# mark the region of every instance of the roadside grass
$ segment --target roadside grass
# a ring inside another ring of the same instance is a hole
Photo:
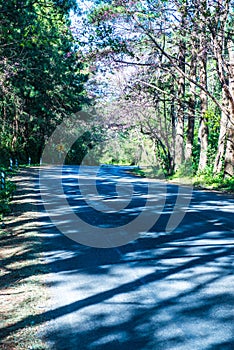
[[[137,166],[130,170],[134,175],[147,178],[152,178],[164,179],[165,177],[165,175],[163,171],[159,167],[153,166]]]
[[[40,256],[41,248],[41,238],[39,233],[39,229],[35,223],[37,215],[35,207],[31,202],[30,195],[28,195],[28,200],[22,205],[20,199],[13,202],[12,214],[7,215],[4,221],[7,227],[0,230],[0,243],[1,247],[0,254],[0,305],[1,315],[0,350],[24,350],[28,349],[35,350],[43,350],[47,349],[46,344],[38,337],[39,324],[43,324],[43,312],[45,311],[48,300],[46,287],[44,283],[44,276],[48,271]],[[22,321],[30,317],[37,320],[37,325],[31,324],[21,325],[20,329],[13,326]],[[21,212],[17,211],[19,203]],[[26,194],[21,191],[21,196]]]
[[[207,169],[203,172],[194,175],[192,168],[188,166],[187,169],[181,169],[172,176],[166,176],[163,172],[156,167],[152,167],[148,166],[149,167],[136,167],[131,170],[133,174],[141,177],[150,178],[164,179],[170,183],[177,183],[183,185],[191,185],[198,189],[202,189],[215,190],[220,191],[226,193],[234,193],[234,177],[230,178],[224,178],[222,173],[214,176],[210,170],[211,169]]]
[[[223,192],[234,193],[234,177],[230,178],[224,178],[220,175],[212,176],[205,174],[198,174],[194,179],[194,186],[198,188],[210,189],[222,191]]]

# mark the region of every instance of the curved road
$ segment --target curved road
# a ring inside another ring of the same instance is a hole
[[[180,187],[160,181],[142,179],[129,174],[126,167],[107,166],[100,169],[97,174],[94,167],[85,167],[79,175],[79,167],[65,167],[62,174],[65,197],[57,190],[59,168],[46,168],[41,175],[41,189],[45,208],[49,211],[42,220],[44,259],[51,271],[47,280],[51,297],[51,307],[46,314],[47,323],[40,331],[51,349],[62,350],[131,350],[217,350],[234,349],[234,223],[233,219],[234,205],[233,196],[206,191],[193,191],[188,187]],[[109,227],[117,234],[99,244],[109,248],[98,248],[97,236],[98,232],[108,232]],[[67,234],[78,240],[87,239],[93,247],[82,245],[60,233],[55,224]],[[117,246],[122,240],[121,236],[131,241],[127,245]],[[130,229],[124,229],[134,221],[138,223]],[[135,233],[137,226],[140,233],[137,239]],[[136,221],[139,215],[143,215],[141,220]]]

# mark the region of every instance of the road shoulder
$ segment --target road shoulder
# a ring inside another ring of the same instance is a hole
[[[6,227],[1,233],[0,237],[1,251],[1,259],[0,282],[1,289],[0,296],[0,307],[2,315],[2,325],[0,346],[2,350],[37,349],[47,349],[42,340],[38,338],[38,324],[43,323],[43,318],[40,316],[45,309],[48,298],[46,288],[44,284],[44,277],[47,272],[46,267],[41,258],[41,240],[39,228],[39,221],[40,213],[38,209],[39,199],[39,195],[37,187],[38,168],[21,169],[11,180],[17,184],[17,189],[11,205],[12,211],[4,220]],[[35,326],[33,319],[38,319]]]

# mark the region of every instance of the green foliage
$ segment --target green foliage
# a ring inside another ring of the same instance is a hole
[[[0,195],[0,199],[2,200],[6,200],[13,197],[13,194],[16,188],[15,184],[10,181],[6,181],[6,188],[3,190],[1,190]]]
[[[8,180],[7,179],[5,188],[4,190],[0,190],[0,217],[2,217],[2,215],[10,212],[10,202],[13,197],[14,192],[16,189],[16,188],[15,184]]]
[[[215,159],[218,142],[220,126],[220,112],[215,110],[214,107],[212,109],[208,109],[206,112],[204,117],[206,118],[209,132],[208,135],[208,147],[207,154],[208,162],[207,166],[212,168]],[[192,167],[193,171],[193,174],[196,174],[198,168],[200,153],[200,144],[198,136],[199,132],[199,121],[197,120],[195,124],[193,150],[192,155],[193,153],[193,163]]]
[[[207,121],[209,130],[208,139],[208,144],[209,142],[208,149],[208,165],[209,165],[213,166],[215,158],[218,143],[220,127],[220,113],[217,113],[213,110],[208,110],[206,114]]]
[[[194,174],[195,174],[194,169],[194,165],[192,161],[185,161],[178,169],[175,173],[171,178],[193,178]]]
[[[132,173],[138,176],[143,177],[151,178],[164,179],[166,178],[166,172],[161,169],[160,167],[156,166],[149,166],[147,167],[136,167],[131,170]]]
[[[234,192],[234,177],[230,178],[224,178],[224,173],[222,172],[216,175],[213,174],[213,169],[212,165],[208,166],[207,166],[205,170],[201,172],[197,173],[197,174],[194,179],[194,185],[199,187],[220,190],[230,192]]]
[[[29,155],[34,163],[39,161],[45,141],[55,128],[65,117],[80,110],[86,99],[83,90],[83,85],[87,78],[83,71],[82,63],[77,60],[73,38],[69,28],[70,24],[68,19],[69,9],[76,6],[75,0],[57,0],[39,1],[29,0],[24,2],[16,0],[10,0],[0,5],[0,19],[1,23],[0,32],[0,76],[1,80],[0,89],[0,149],[4,151],[0,163],[5,162],[6,154],[17,158],[21,162],[26,162]]]
[[[69,151],[67,155],[65,160],[65,164],[71,164],[80,165],[89,152],[94,146],[95,139],[95,135],[90,132],[91,131],[87,131],[82,134],[82,136],[78,138]]]
[[[228,30],[231,26],[233,10],[229,2],[226,7],[221,10],[220,6],[209,7],[206,2],[165,1],[111,0],[95,0],[88,13],[87,25],[85,29],[87,44],[88,57],[96,58],[95,72],[98,76],[98,70],[101,65],[102,73],[109,69],[119,77],[121,73],[125,74],[126,65],[133,67],[132,74],[119,94],[120,100],[125,94],[126,100],[130,101],[131,109],[123,108],[127,120],[133,118],[133,127],[137,127],[136,118],[130,110],[145,107],[140,120],[142,132],[148,135],[155,143],[155,156],[163,169],[169,174],[173,173],[174,167],[178,170],[175,176],[180,177],[186,176],[192,177],[197,172],[199,164],[202,169],[205,165],[213,167],[218,145],[218,141],[220,134],[220,115],[225,105],[229,111],[229,119],[233,120],[233,114],[230,108],[230,86],[225,88],[222,76],[227,80],[233,80],[232,73],[228,68],[231,58],[228,48],[233,41]],[[106,157],[104,161],[113,162],[126,161],[128,151],[126,146],[125,153],[118,157]],[[191,157],[191,151],[192,147],[192,164],[181,164],[185,153],[186,158]],[[233,155],[228,146],[222,159],[230,159]],[[151,104],[151,111],[146,110]],[[116,154],[114,148],[112,154]]]

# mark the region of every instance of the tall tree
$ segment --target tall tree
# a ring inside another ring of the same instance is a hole
[[[2,59],[0,63],[0,74],[3,78],[0,88],[1,128],[1,148],[18,157],[26,158],[29,154],[34,162],[38,162],[46,139],[61,120],[66,116],[79,110],[84,100],[83,95],[83,87],[86,77],[81,73],[82,63],[78,62],[74,48],[74,41],[70,30],[69,11],[70,7],[75,5],[75,1],[29,0],[24,2],[16,0],[10,0],[0,6],[1,29],[0,34],[0,50]]]
[[[184,144],[186,143],[185,153],[186,159],[190,158],[193,151],[194,137],[194,128],[199,124],[195,122],[195,115],[200,115],[199,129],[200,151],[198,169],[203,171],[208,163],[209,140],[208,125],[209,105],[216,104],[223,121],[225,115],[228,123],[222,123],[220,130],[220,138],[223,142],[225,153],[224,157],[216,155],[220,161],[225,158],[224,164],[225,174],[232,176],[233,172],[233,114],[234,98],[231,83],[233,75],[231,52],[227,50],[227,40],[233,44],[232,24],[233,6],[231,1],[227,0],[209,1],[205,0],[201,1],[196,0],[150,1],[141,2],[135,1],[112,0],[114,1],[101,1],[90,16],[91,24],[93,53],[100,60],[105,57],[110,64],[126,64],[132,66],[144,66],[151,67],[152,71],[166,71],[171,77],[174,83],[174,98],[170,98],[172,103],[171,125],[176,128],[172,132],[175,142],[175,151],[174,160],[175,168],[179,168],[183,159]],[[160,92],[159,82],[151,80],[152,73],[147,82],[156,90]],[[213,88],[210,78],[211,74],[221,89],[218,93]],[[184,117],[188,117],[187,133],[185,134]],[[222,143],[220,140],[218,154],[221,155],[220,148]],[[216,170],[220,171],[223,167],[219,165]],[[161,99],[166,93],[161,91]],[[196,42],[198,42],[197,48],[193,50]],[[170,88],[165,92],[170,95]],[[200,94],[195,98],[197,90]],[[217,66],[213,67],[215,59]],[[227,102],[222,102],[222,96]]]
[[[186,141],[185,152],[185,159],[188,163],[188,161],[192,161],[193,150],[194,138],[195,120],[196,110],[196,86],[193,82],[189,82],[189,90],[188,111],[187,133]],[[195,80],[196,82],[197,62],[196,38],[194,38],[194,43],[195,47],[191,50],[190,67],[190,76],[194,82]]]
[[[184,104],[185,94],[185,67],[186,45],[186,35],[187,13],[187,1],[179,5],[178,10],[181,17],[179,30],[178,57],[178,68],[183,74],[179,73],[177,92],[178,92],[178,104],[176,121],[175,150],[175,170],[177,170],[182,164],[184,160],[184,124],[185,108]]]
[[[214,7],[213,23],[209,22],[209,29],[211,33],[213,53],[217,63],[217,71],[222,90],[223,102],[222,114],[220,130],[220,134],[217,154],[215,163],[214,172],[218,172],[222,167],[221,165],[222,159],[223,148],[226,149],[224,157],[224,171],[226,176],[234,176],[234,136],[233,132],[234,114],[234,101],[233,86],[232,82],[234,77],[234,73],[232,63],[233,57],[232,53],[233,47],[233,41],[232,26],[233,22],[232,18],[233,12],[233,8],[230,0],[219,0]]]

